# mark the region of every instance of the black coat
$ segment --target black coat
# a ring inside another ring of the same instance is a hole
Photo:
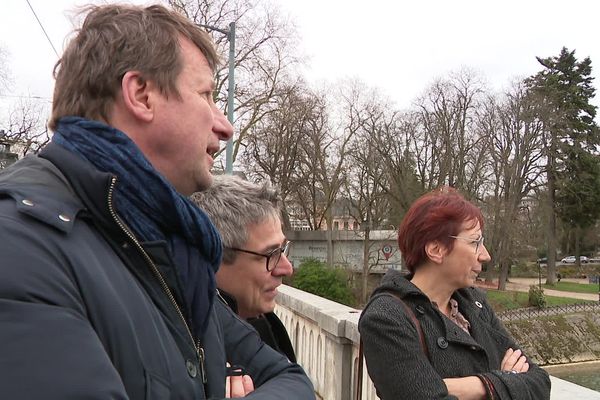
[[[530,368],[527,373],[512,374],[500,370],[501,361],[508,348],[519,348],[494,313],[481,290],[474,288],[459,289],[452,297],[458,301],[460,311],[471,324],[470,336],[439,311],[420,290],[398,272],[391,270],[384,277],[380,285],[363,311],[359,323],[359,329],[364,345],[364,353],[369,373],[382,400],[410,399],[414,400],[457,399],[449,394],[442,379],[469,376],[480,374],[488,378],[493,385],[495,399],[510,400],[542,400],[550,398],[550,380],[547,373],[529,359]],[[421,325],[431,358],[430,362],[421,347],[418,335],[414,324],[394,296],[379,293],[394,290],[413,311]]]
[[[237,317],[220,301],[214,301],[206,333],[196,342],[186,326],[189,322],[181,305],[181,289],[165,243],[139,243],[127,234],[112,210],[111,197],[115,181],[111,175],[97,171],[91,165],[58,146],[51,144],[40,155],[28,157],[0,172],[0,341],[2,348],[0,359],[0,390],[4,399],[198,399],[224,398],[225,362],[244,365],[259,388],[248,397],[264,399],[314,399],[313,387],[301,368],[264,344],[253,329]]]
[[[271,347],[287,357],[291,362],[296,362],[296,358],[295,353],[285,326],[274,312],[270,312],[261,315],[255,318],[250,318],[246,320],[258,333],[262,340]],[[231,295],[220,288],[220,292],[227,305],[237,314],[238,313],[237,300]]]

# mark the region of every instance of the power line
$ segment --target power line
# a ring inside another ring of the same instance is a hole
[[[32,95],[14,95],[0,94],[0,98],[22,98],[29,99],[44,100],[49,101],[52,99],[49,97],[38,96]]]
[[[50,45],[54,51],[57,57],[60,58],[60,57],[51,40],[49,36],[43,26],[41,22],[30,3],[29,0],[26,0],[26,1],[30,8],[38,23],[46,37]]]

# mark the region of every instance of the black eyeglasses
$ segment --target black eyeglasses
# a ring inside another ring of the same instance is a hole
[[[280,260],[283,253],[287,257],[289,250],[289,246],[291,242],[286,240],[282,246],[283,247],[276,248],[264,254],[244,249],[237,248],[231,247],[226,247],[226,249],[242,252],[259,256],[266,258],[266,268],[269,273],[276,267]]]
[[[467,237],[455,236],[450,235],[449,237],[456,239],[464,240],[469,242],[471,244],[475,244],[475,253],[478,254],[479,252],[480,247],[484,244],[484,238],[482,235],[480,238],[476,239],[471,238]]]

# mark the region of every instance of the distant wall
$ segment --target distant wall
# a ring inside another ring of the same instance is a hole
[[[333,248],[333,258],[335,266],[341,266],[353,270],[362,270],[364,231],[338,230],[331,231]],[[305,258],[314,258],[324,262],[327,260],[327,231],[286,231],[286,237],[292,241],[289,258],[296,268]],[[401,270],[401,259],[396,240],[396,231],[386,230],[388,231],[372,231],[370,235],[371,246],[369,255],[372,264],[378,263],[371,271],[375,272],[382,272],[390,268]]]

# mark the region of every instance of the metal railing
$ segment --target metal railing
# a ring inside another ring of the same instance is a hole
[[[596,311],[600,311],[600,303],[578,303],[576,304],[560,305],[541,308],[533,307],[509,310],[497,314],[500,320],[505,321],[514,321],[540,317],[561,315],[579,312]]]

